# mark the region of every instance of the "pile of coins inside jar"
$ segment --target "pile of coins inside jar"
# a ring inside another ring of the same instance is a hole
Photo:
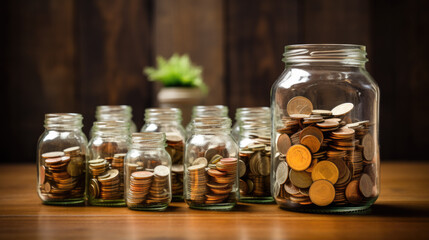
[[[166,144],[167,142],[166,150],[169,154],[172,160],[171,177],[172,191],[172,195],[181,196],[183,195],[183,175],[184,171],[183,162],[184,140],[180,135],[172,133],[166,133]]]
[[[39,185],[42,196],[47,200],[57,200],[79,198],[83,198],[85,179],[84,181],[85,156],[81,151],[80,146],[76,146],[65,149],[62,151],[44,153],[41,155],[43,164],[40,166],[39,179]]]
[[[109,157],[105,156],[105,158],[89,160],[88,162],[89,172],[91,176],[89,182],[90,180],[89,189],[90,196],[92,199],[111,200],[118,200],[123,199],[124,187],[124,160],[127,153],[118,153],[113,155],[113,157]]]
[[[147,169],[144,171],[137,171],[137,166],[129,164],[130,176],[130,183],[129,190],[127,194],[127,203],[128,207],[132,208],[136,208],[156,205],[169,204],[170,199],[169,186],[169,181],[170,169],[166,166],[160,165],[156,166],[153,170]]]
[[[219,146],[214,148],[210,148],[205,151],[201,149],[195,149],[192,151],[195,158],[193,157],[188,158],[189,164],[187,168],[189,181],[188,182],[189,195],[186,199],[188,203],[197,205],[206,204],[215,204],[231,202],[235,202],[237,197],[234,191],[235,184],[237,177],[237,164],[238,162],[236,158],[229,158],[229,154],[224,146]]]
[[[249,196],[250,197],[267,197],[271,196],[270,189],[271,147],[271,141],[270,137],[252,135],[252,143],[240,149],[238,165],[239,182],[240,190],[240,196],[243,197]]]
[[[283,127],[277,129],[279,135],[276,141],[277,152],[274,176],[273,195],[280,206],[297,205],[309,205],[313,204],[318,206],[363,204],[377,196],[376,180],[375,148],[373,138],[370,132],[371,123],[367,121],[350,122],[349,114],[355,106],[351,103],[343,103],[330,110],[314,110],[310,100],[300,95],[289,100],[287,107],[287,112],[289,116],[282,119]]]

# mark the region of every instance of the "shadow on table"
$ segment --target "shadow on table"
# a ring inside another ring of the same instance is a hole
[[[408,206],[400,205],[380,204],[374,204],[369,210],[368,212],[362,214],[365,215],[371,216],[392,217],[423,217],[427,218],[429,215],[429,206]]]

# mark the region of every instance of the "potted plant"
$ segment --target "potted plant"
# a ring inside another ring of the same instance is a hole
[[[150,81],[159,81],[163,86],[157,96],[160,107],[176,107],[182,109],[184,120],[184,122],[187,122],[190,116],[191,112],[193,106],[201,104],[208,90],[202,79],[202,68],[193,64],[187,54],[181,56],[177,54],[173,54],[168,60],[160,56],[157,57],[157,67],[146,67],[143,71],[147,76]]]

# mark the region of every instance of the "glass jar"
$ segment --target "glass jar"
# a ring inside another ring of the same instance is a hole
[[[186,127],[186,131],[187,137],[188,139],[193,133],[193,121],[195,118],[214,117],[227,117],[228,115],[228,108],[227,106],[219,105],[212,105],[210,106],[194,106],[192,112],[191,120]]]
[[[140,132],[162,132],[166,134],[166,150],[169,154],[172,160],[171,177],[171,184],[173,197],[172,201],[183,201],[183,175],[184,169],[183,164],[184,148],[186,133],[181,123],[182,119],[181,110],[177,108],[149,108],[145,110],[145,123]]]
[[[44,204],[57,205],[67,205],[84,204],[85,170],[85,165],[87,150],[87,141],[86,137],[82,131],[82,118],[81,114],[71,113],[53,113],[46,114],[44,124],[45,130],[38,140],[37,155],[37,171],[38,183],[37,191],[40,198]]]
[[[239,196],[238,189],[237,163],[238,151],[238,147],[231,135],[231,120],[227,117],[214,117],[212,118],[198,118],[194,119],[194,132],[186,144],[184,164],[185,171],[184,180],[184,192],[185,202],[192,208],[199,209],[222,210],[230,210],[235,206]]]
[[[137,128],[135,123],[133,122],[132,117],[132,107],[127,105],[99,105],[101,106],[97,106],[95,116],[97,121],[124,121],[129,122],[130,126],[130,132],[132,133],[137,132]],[[93,126],[90,132],[90,136],[92,139],[92,134],[94,130],[94,126]]]
[[[89,205],[102,206],[125,206],[124,193],[124,160],[130,144],[129,123],[124,121],[98,121],[93,123],[94,129],[93,136],[88,145],[90,159],[87,164],[87,189]]]
[[[272,193],[280,207],[291,210],[313,212],[348,212],[364,210],[370,207],[376,200],[379,194],[380,168],[378,136],[379,128],[379,89],[376,83],[365,69],[366,51],[364,46],[355,45],[325,44],[287,45],[284,54],[285,70],[272,87],[271,104],[273,124],[272,131]]]
[[[232,135],[234,139],[238,142],[239,141],[240,133],[240,122],[243,121],[257,119],[265,119],[269,121],[271,117],[270,112],[270,108],[268,107],[245,107],[243,108],[237,108],[235,118],[235,122],[232,128]]]
[[[171,169],[171,160],[170,156],[165,149],[165,134],[161,132],[144,132],[142,133],[136,133],[132,134],[132,143],[131,148],[126,157],[125,171],[126,179],[126,202],[129,209],[136,210],[141,210],[162,211],[166,209],[171,201],[172,197],[171,190],[171,179],[170,175]]]
[[[238,170],[240,193],[240,202],[261,203],[270,203],[274,201],[271,195],[270,188],[271,156],[271,122],[266,120],[258,119],[251,120],[242,122],[240,127],[239,154]]]

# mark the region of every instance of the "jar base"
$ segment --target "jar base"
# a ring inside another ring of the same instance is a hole
[[[129,209],[137,211],[164,211],[168,208],[168,204],[164,204],[166,205],[160,205],[144,207],[128,207]]]
[[[272,197],[240,197],[239,202],[248,203],[253,203],[266,204],[275,203],[274,198]]]
[[[184,200],[184,199],[183,195],[173,195],[172,198],[172,202],[183,202]]]
[[[121,199],[122,200],[106,200],[98,199],[94,199],[89,201],[89,205],[92,206],[112,207],[126,207],[126,205],[125,200]]]
[[[85,205],[85,201],[82,199],[77,199],[75,200],[71,199],[73,200],[57,201],[44,200],[41,202],[45,205],[49,205],[64,206],[83,206]]]
[[[235,207],[236,203],[221,203],[217,204],[209,204],[211,205],[205,204],[197,205],[193,204],[189,204],[189,206],[191,209],[204,210],[208,210],[225,211],[229,211],[233,209]]]

